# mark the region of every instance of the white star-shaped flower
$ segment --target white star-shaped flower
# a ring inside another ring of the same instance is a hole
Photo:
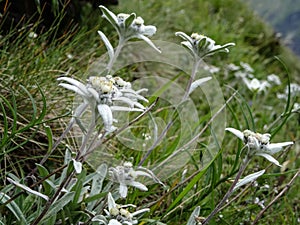
[[[105,7],[101,5],[99,6],[103,14],[103,17],[107,19],[113,26],[115,28],[119,35],[119,37],[122,41],[126,41],[133,38],[137,38],[143,40],[158,52],[161,52],[153,43],[148,37],[149,37],[153,36],[156,32],[156,27],[152,25],[144,25],[144,21],[141,17],[137,17],[135,13],[128,14],[124,13],[119,13],[121,14],[116,15]],[[111,49],[110,44],[105,43],[107,42],[105,35],[101,32],[98,32],[106,45],[109,49]]]
[[[152,179],[157,183],[163,184],[151,171],[143,167],[138,167],[137,171],[133,169],[133,166],[131,162],[126,162],[121,166],[113,167],[109,168],[109,174],[111,179],[115,182],[120,184],[119,188],[119,192],[121,197],[124,198],[127,196],[128,188],[128,186],[132,186],[137,188],[143,191],[147,191],[148,189],[145,185],[139,182],[135,181],[138,176],[144,176],[148,177]]]
[[[224,130],[228,131],[232,133],[244,142],[244,144],[248,146],[250,153],[249,151],[250,156],[255,155],[261,156],[278,166],[280,166],[279,162],[273,157],[271,156],[274,154],[281,151],[284,147],[295,144],[293,142],[271,143],[270,144],[270,139],[271,135],[267,133],[263,134],[252,132],[254,131],[246,130],[242,132],[241,131],[234,128],[227,128]]]
[[[148,208],[143,209],[135,211],[136,212],[131,213],[127,208],[131,207],[132,208],[136,208],[136,206],[132,204],[122,205],[116,204],[116,203],[111,193],[109,191],[108,196],[108,209],[109,210],[105,209],[104,210],[107,215],[106,216],[106,220],[109,220],[108,225],[120,225],[124,224],[129,225],[138,224],[138,220],[136,218],[137,215],[150,211],[150,209]]]
[[[212,55],[216,53],[217,52],[229,52],[228,47],[236,45],[233,43],[228,43],[224,45],[216,45],[214,40],[206,36],[195,33],[194,33],[190,36],[186,34],[183,32],[176,32],[175,35],[180,37],[186,41],[181,42],[182,45],[188,49],[193,56],[197,56],[198,57],[203,58],[206,56]]]
[[[58,85],[73,91],[82,97],[84,101],[90,105],[92,109],[98,111],[99,116],[101,117],[106,131],[111,132],[117,128],[112,123],[116,121],[113,118],[113,112],[116,111],[144,111],[146,108],[140,103],[138,101],[143,101],[147,102],[149,101],[138,93],[142,92],[147,90],[146,89],[142,89],[138,91],[134,91],[131,87],[130,83],[125,81],[119,77],[113,77],[110,75],[99,77],[93,76],[89,78],[87,84],[84,84],[81,82],[69,77],[61,77],[57,79],[62,82]]]
[[[244,77],[242,78],[244,82],[248,88],[250,90],[254,92],[262,92],[262,91],[266,92],[267,88],[271,87],[270,83],[268,81],[262,80],[262,81],[255,78],[254,78],[251,80],[247,79],[249,78]]]

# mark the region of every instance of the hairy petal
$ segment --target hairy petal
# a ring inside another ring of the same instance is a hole
[[[156,29],[157,30],[155,26],[151,25],[146,25],[148,26],[143,26],[141,30],[142,34],[148,36],[152,36],[156,33]]]
[[[280,163],[273,157],[271,155],[264,153],[259,152],[254,155],[256,155],[261,156],[265,158],[272,163],[276,165],[281,167]]]
[[[157,47],[156,47],[152,41],[147,37],[146,36],[141,34],[137,34],[136,37],[143,40],[153,48],[160,53],[161,53],[161,50]]]
[[[65,81],[77,87],[84,93],[87,95],[88,94],[86,86],[82,83],[72,78],[68,77],[60,77],[56,80],[63,81]]]
[[[112,112],[109,106],[105,104],[100,104],[97,106],[98,110],[98,111],[103,121],[106,131],[111,132],[116,129],[115,128],[113,125],[113,117]]]
[[[128,189],[126,185],[121,183],[120,182],[119,191],[119,192],[122,198],[125,198],[127,195]]]
[[[180,37],[185,40],[191,43],[193,43],[193,39],[188,35],[183,32],[179,32],[181,31],[177,32],[176,31],[175,35]]]
[[[268,144],[266,147],[265,151],[271,154],[274,154],[282,150],[282,148],[287,146],[292,145],[295,143],[293,142],[284,142],[282,143],[278,143]]]
[[[63,87],[69,90],[73,91],[83,97],[87,97],[87,94],[82,91],[77,87],[73,85],[62,83],[60,83],[59,86]]]
[[[118,221],[119,220],[113,219],[111,219],[108,224],[109,225],[121,225],[123,224]]]
[[[112,111],[120,111],[135,112],[143,112],[144,110],[137,108],[133,108],[122,106],[112,106],[110,107]]]
[[[234,128],[227,128],[224,130],[231,132],[232,133],[239,138],[239,139],[244,140],[244,136],[243,132],[240,131]]]
[[[114,208],[117,208],[117,206],[110,192],[108,194],[108,205],[109,211]]]
[[[145,212],[149,212],[151,210],[148,208],[144,208],[146,209],[142,209],[135,212],[131,213],[132,217],[136,217],[135,216]]]
[[[132,181],[128,184],[139,189],[143,191],[148,191],[148,188],[143,184],[139,182],[133,181]]]
[[[100,102],[99,94],[95,89],[90,87],[91,88],[87,88],[87,89],[91,95],[95,98],[97,102]]]

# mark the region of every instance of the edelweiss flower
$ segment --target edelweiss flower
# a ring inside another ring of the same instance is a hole
[[[135,181],[135,179],[139,176],[145,176],[151,178],[157,183],[159,183],[163,185],[159,180],[151,171],[147,169],[142,167],[138,167],[138,170],[134,170],[132,167],[132,163],[128,162],[126,162],[121,166],[113,167],[109,168],[109,174],[112,180],[120,184],[119,191],[120,194],[123,199],[127,196],[128,188],[127,186],[132,186],[137,188],[143,191],[148,191],[147,187],[143,184],[139,182]]]
[[[300,92],[300,85],[299,85],[295,83],[291,83],[290,86],[290,96],[292,97],[299,96]],[[283,99],[287,99],[289,94],[289,86],[286,86],[285,91],[283,94],[278,93],[277,96],[278,98]]]
[[[115,219],[111,219],[108,224],[109,225],[122,225],[119,221]]]
[[[277,85],[281,85],[281,81],[279,77],[280,76],[278,76],[274,74],[271,74],[267,76],[267,79],[268,81]]]
[[[300,104],[298,103],[294,103],[293,107],[292,112],[298,112],[299,111],[300,113]]]
[[[253,79],[254,77],[253,73],[254,71],[253,69],[248,63],[240,62],[241,67],[237,66],[236,65],[235,70],[231,70],[234,71],[234,76],[237,78],[248,79],[246,78]]]
[[[244,71],[248,73],[253,73],[254,71],[254,70],[249,64],[244,62],[240,62],[240,64]]]
[[[236,71],[240,70],[240,67],[232,63],[231,63],[227,65],[227,69],[231,71]]]
[[[249,149],[249,152],[250,156],[256,155],[261,156],[262,156],[268,160],[276,165],[280,166],[279,162],[274,158],[270,155],[272,155],[280,151],[285,147],[294,144],[294,142],[271,143],[270,142],[271,135],[267,133],[263,134],[252,132],[254,131],[246,130],[242,132],[234,128],[226,128],[225,130],[230,132],[232,133],[243,141],[245,145],[247,145]]]
[[[206,63],[203,67],[203,69],[213,74],[216,73],[220,72],[220,68],[212,65],[208,65]]]
[[[203,35],[200,35],[196,33],[194,33],[190,36],[189,36],[183,32],[176,32],[175,35],[180,37],[186,41],[181,42],[182,45],[188,49],[193,56],[203,58],[206,56],[215,54],[217,52],[229,52],[228,47],[236,45],[233,43],[228,43],[224,45],[215,45],[215,41],[208,37]]]
[[[88,83],[84,84],[72,78],[66,77],[62,77],[58,78],[59,81],[63,81],[67,83],[61,83],[58,85],[73,91],[81,96],[85,102],[89,103],[92,109],[93,110],[97,110],[103,121],[104,127],[107,132],[112,132],[117,128],[113,126],[114,120],[112,115],[113,111],[144,111],[145,107],[137,101],[140,100],[147,102],[149,101],[139,94],[141,92],[147,89],[142,89],[138,91],[134,91],[131,87],[131,85],[129,82],[125,82],[122,78],[118,77],[113,77],[109,75],[105,77],[97,77],[93,76],[88,79]]]
[[[266,91],[268,87],[272,86],[268,83],[269,82],[262,80],[264,81],[261,81],[255,78],[250,81],[246,78],[244,77],[242,78],[244,82],[248,88],[250,90],[254,92],[259,92],[257,93],[264,91]]]
[[[99,6],[103,14],[103,17],[107,19],[114,27],[117,31],[119,35],[120,40],[125,41],[134,38],[142,39],[152,47],[159,52],[161,52],[153,43],[148,37],[153,36],[156,32],[156,27],[151,25],[144,25],[144,21],[141,17],[137,17],[135,13],[128,14],[122,13],[116,15],[105,7],[101,5]],[[100,32],[101,38],[102,36],[103,32]]]
[[[116,204],[114,199],[111,194],[112,193],[108,193],[108,212],[105,208],[104,210],[106,213],[108,218],[110,219],[108,225],[123,224],[131,225],[139,223],[138,222],[138,221],[135,217],[140,214],[147,212],[151,211],[150,210],[149,208],[142,209],[132,213],[131,213],[125,208],[131,207],[136,208],[136,206],[131,204],[124,205],[120,205]]]

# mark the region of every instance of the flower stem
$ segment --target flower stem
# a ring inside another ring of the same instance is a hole
[[[126,40],[120,37],[119,41],[118,46],[117,46],[113,56],[110,60],[107,66],[107,74],[110,74],[112,72],[112,68],[121,51],[122,48],[124,47]]]
[[[45,204],[45,206],[43,210],[37,218],[30,224],[33,225],[37,225],[42,220],[49,210],[51,206],[59,196],[62,192],[61,192],[63,188],[67,185],[70,180],[75,173],[73,170],[65,179],[64,179],[58,188],[55,193]]]
[[[202,223],[202,225],[208,224],[208,223],[214,216],[214,215],[218,213],[223,205],[226,201],[232,194],[234,190],[234,188],[238,182],[240,178],[248,164],[250,160],[250,157],[247,156],[244,160],[238,172],[236,177],[231,186],[227,192],[224,196],[223,198],[218,204],[215,208],[209,215]]]
[[[199,65],[202,60],[203,59],[195,56],[194,58],[194,62],[191,75],[186,88],[185,94],[182,100],[182,102],[186,100],[189,96],[190,89],[193,82],[195,78],[198,68]]]
[[[82,143],[77,154],[76,159],[77,161],[80,157],[80,156],[85,154],[87,150],[88,142],[93,133],[95,129],[96,123],[96,115],[95,110],[92,110],[92,114],[91,121],[90,123],[87,131],[86,134],[83,133]]]

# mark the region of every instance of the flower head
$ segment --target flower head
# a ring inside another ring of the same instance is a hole
[[[117,225],[116,221],[120,223],[121,224],[127,224],[129,225],[138,223],[138,221],[135,217],[140,214],[147,212],[151,211],[150,210],[149,208],[142,209],[132,213],[126,208],[133,207],[131,208],[136,208],[136,206],[131,204],[123,205],[116,204],[114,199],[111,194],[112,193],[108,193],[108,210],[109,211],[105,210],[107,214],[111,219],[110,218],[110,223],[114,224],[116,223]]]
[[[137,171],[133,169],[133,166],[131,162],[126,162],[121,166],[113,167],[109,168],[109,174],[112,180],[120,184],[119,188],[119,192],[121,196],[121,197],[125,198],[127,196],[128,188],[127,186],[132,186],[137,188],[143,191],[147,191],[148,189],[145,185],[139,182],[135,181],[138,176],[145,176],[153,179],[154,181],[163,185],[159,180],[151,171],[147,169],[142,167],[138,167]]]
[[[281,151],[284,147],[295,144],[293,142],[271,143],[270,142],[271,135],[267,133],[263,134],[257,133],[250,130],[246,130],[242,132],[234,128],[227,128],[224,130],[228,131],[232,133],[244,142],[244,144],[248,146],[249,150],[249,154],[250,156],[257,155],[262,156],[271,162],[279,166],[280,166],[279,162],[274,158],[271,155]]]
[[[270,82],[264,81],[266,80],[261,81],[255,78],[251,79],[253,80],[248,80],[248,79],[244,77],[242,78],[244,82],[248,88],[250,90],[254,92],[259,92],[266,91],[268,87],[272,86],[268,83]]]
[[[254,70],[249,64],[244,62],[240,62],[240,64],[244,71],[248,73],[253,73],[254,71]]]
[[[254,77],[253,73],[254,71],[254,70],[249,64],[244,62],[240,62],[240,66],[237,66],[233,64],[230,65],[232,66],[228,66],[228,69],[234,72],[234,76],[237,78],[248,79],[253,79]]]
[[[279,77],[280,76],[278,76],[275,74],[271,74],[267,76],[267,79],[268,81],[277,85],[281,85],[281,81]]]
[[[289,94],[292,97],[299,96],[300,94],[300,85],[299,85],[296,83],[292,83],[288,86],[286,86],[285,91],[283,94],[279,93],[277,95],[278,98],[281,99],[288,99]]]
[[[113,77],[110,75],[103,77],[93,76],[89,78],[87,84],[84,84],[72,78],[66,77],[61,77],[57,79],[63,82],[58,85],[73,91],[81,96],[85,102],[89,103],[93,110],[97,110],[99,114],[103,121],[104,127],[108,133],[116,129],[113,125],[114,120],[112,113],[115,111],[144,111],[145,107],[140,103],[138,102],[139,100],[147,102],[149,101],[139,94],[141,92],[147,89],[142,89],[138,91],[134,91],[131,87],[130,82],[125,82],[122,78],[118,77]]]
[[[107,19],[113,26],[115,28],[119,35],[120,40],[125,41],[126,41],[133,38],[137,38],[143,40],[152,47],[159,52],[161,52],[153,43],[148,37],[149,37],[153,36],[156,32],[156,27],[152,25],[144,25],[144,20],[139,16],[137,17],[135,13],[128,14],[124,13],[120,13],[116,15],[105,7],[101,5],[102,6],[99,6],[103,14],[103,17]]]
[[[240,67],[232,63],[231,63],[227,65],[227,69],[230,71],[236,71],[240,70]]]
[[[198,34],[199,33],[194,33],[190,36],[189,36],[183,32],[176,32],[175,35],[180,37],[185,40],[184,41],[180,43],[188,49],[193,56],[203,58],[206,56],[215,54],[217,52],[229,52],[228,47],[236,45],[233,43],[228,43],[224,45],[216,45],[214,40],[206,36]]]
[[[106,214],[104,217],[103,215],[93,218],[92,221],[96,221],[101,223],[99,224],[112,225],[131,225],[138,224],[138,221],[137,216],[143,213],[148,212],[151,210],[148,208],[142,209],[131,213],[127,208],[131,207],[132,208],[136,208],[136,206],[131,204],[124,205],[120,205],[116,203],[111,193],[109,191],[108,196],[108,209],[109,210],[105,209],[104,210]]]

